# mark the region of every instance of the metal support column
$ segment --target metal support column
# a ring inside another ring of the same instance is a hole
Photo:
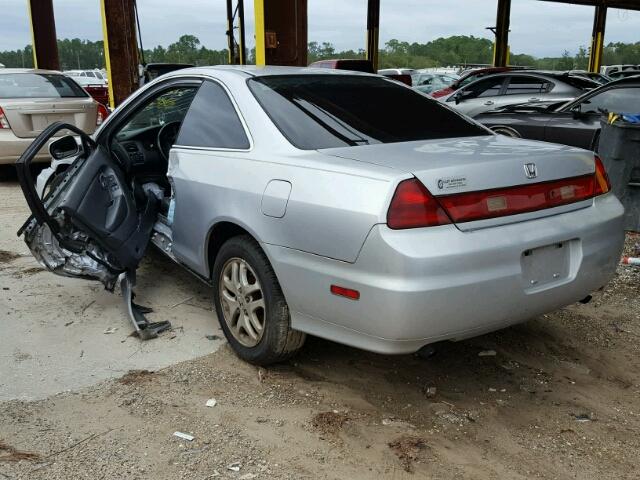
[[[594,21],[590,51],[589,62],[589,71],[597,73],[599,70],[602,63],[606,19],[607,7],[603,5],[598,5],[595,9]]]
[[[232,0],[226,0],[227,14],[227,27],[228,53],[228,63],[231,65],[236,64],[236,53],[235,49],[236,45],[234,34],[234,13],[233,9]]]
[[[495,37],[493,61],[493,65],[497,67],[504,67],[508,65],[509,59],[509,40],[510,14],[511,0],[498,0],[497,14],[495,32]]]
[[[35,68],[54,70],[60,70],[53,5],[53,0],[28,0],[27,3],[29,12],[31,28],[34,63]]]
[[[134,91],[139,87],[139,65],[136,33],[135,0],[100,0],[104,43],[104,54],[109,86],[110,106],[113,108],[118,105]]]
[[[366,58],[372,63],[374,71],[378,70],[379,38],[380,1],[381,0],[368,0],[367,11],[367,25]]]
[[[235,10],[233,6],[233,0],[227,0],[227,30],[228,42],[229,64],[235,64],[246,65],[246,59],[245,28],[244,19],[244,0],[237,0]],[[236,18],[237,18],[238,28],[239,43],[235,40]]]
[[[239,45],[240,61],[240,65],[245,65],[247,62],[246,48],[245,35],[245,28],[244,5],[244,0],[237,0],[238,2],[237,6],[238,10],[239,37],[240,39]]]
[[[266,65],[266,54],[265,23],[265,0],[254,0],[255,33],[255,40],[256,44],[255,49],[255,61],[256,65]]]
[[[256,65],[307,66],[307,40],[308,36],[307,27],[307,0],[254,0],[256,41]]]

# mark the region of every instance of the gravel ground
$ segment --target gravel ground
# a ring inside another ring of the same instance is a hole
[[[140,370],[84,388],[34,401],[0,401],[0,479],[125,479],[369,479],[373,478],[502,479],[638,479],[637,465],[640,454],[640,302],[638,295],[640,269],[620,266],[616,278],[587,305],[574,305],[518,326],[463,342],[440,345],[433,357],[377,355],[311,338],[300,356],[288,363],[263,370],[238,360],[226,345],[209,355],[151,371]],[[173,436],[176,431],[194,436],[192,442]],[[629,235],[626,250],[632,251],[637,238]],[[171,349],[170,343],[157,343],[158,348]],[[215,407],[205,406],[208,399],[216,399]]]

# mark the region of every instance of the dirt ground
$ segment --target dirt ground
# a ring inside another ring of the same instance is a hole
[[[621,266],[615,279],[587,305],[574,305],[512,328],[459,343],[440,345],[433,357],[375,355],[311,337],[301,355],[288,363],[263,370],[239,361],[226,345],[207,355],[156,369],[139,370],[36,401],[15,400],[0,401],[0,479],[295,479],[393,479],[416,478],[453,479],[639,479],[640,437],[640,301],[637,296],[640,270]],[[140,273],[144,278],[182,278],[163,257],[152,255]],[[14,351],[6,342],[6,330],[13,328],[14,313],[1,320],[0,353]],[[146,347],[169,353],[172,347],[167,335]],[[4,186],[1,197],[20,198],[16,186]],[[194,436],[192,442],[173,436],[176,431]],[[0,268],[22,260],[0,258]],[[184,331],[188,329],[190,311],[184,311]],[[206,289],[196,292],[198,302],[206,297]],[[639,239],[628,237],[628,250]],[[216,406],[205,406],[208,399],[216,399]],[[99,322],[99,318],[90,317],[85,322]],[[0,250],[13,251],[1,242]],[[111,361],[122,370],[119,358]],[[180,289],[190,285],[180,280]]]

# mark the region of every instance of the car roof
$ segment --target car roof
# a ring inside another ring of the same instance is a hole
[[[482,68],[470,69],[462,72],[461,75],[468,76],[483,73],[491,73],[493,72],[498,73],[509,72],[517,69],[510,67],[484,67]]]
[[[248,77],[246,76],[260,77],[264,76],[285,75],[349,75],[370,76],[374,74],[356,71],[323,68],[305,67],[273,66],[239,65],[222,65],[218,66],[212,66],[188,68],[179,70],[168,74],[173,76],[178,75],[202,74],[215,76],[218,72],[222,72]]]
[[[29,68],[4,68],[0,70],[0,74],[14,74],[23,73],[46,74],[58,74],[62,75],[62,72],[54,70],[39,69]]]

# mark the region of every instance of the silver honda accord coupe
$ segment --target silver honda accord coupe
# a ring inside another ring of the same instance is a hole
[[[20,231],[35,257],[54,273],[101,281],[111,291],[119,283],[135,328],[142,338],[152,338],[168,324],[147,322],[144,308],[132,302],[136,270],[149,242],[212,287],[212,299],[225,336],[239,356],[252,363],[267,364],[283,360],[302,347],[306,333],[382,354],[410,353],[436,341],[464,339],[523,321],[583,299],[607,283],[614,273],[623,246],[622,205],[612,193],[602,162],[592,151],[496,135],[461,114],[398,83],[375,75],[318,69],[243,66],[192,68],[165,75],[133,94],[91,137],[71,125],[55,123],[40,135],[17,163],[20,182],[33,214]],[[59,130],[71,129],[78,137],[64,137],[51,144],[52,166],[36,183],[28,171],[32,156]]]

